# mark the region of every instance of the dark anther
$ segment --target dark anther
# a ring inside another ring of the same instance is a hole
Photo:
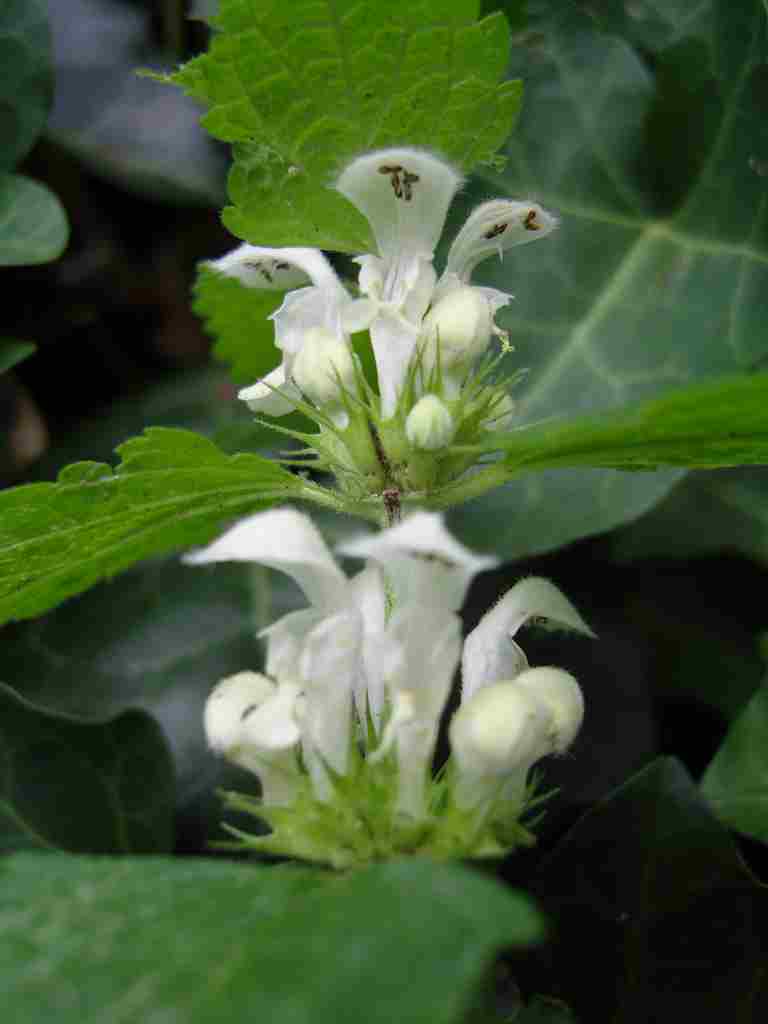
[[[523,223],[525,230],[535,231],[540,229],[541,225],[536,222],[536,211],[532,209],[528,211],[524,219]]]
[[[506,222],[496,224],[483,235],[486,240],[490,240],[504,233],[509,223]]]
[[[420,180],[419,175],[405,171],[404,170],[403,179],[403,188],[405,201],[411,201],[413,193],[412,190],[412,185]]]

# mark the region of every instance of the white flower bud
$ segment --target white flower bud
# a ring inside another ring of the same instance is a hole
[[[349,345],[326,328],[316,327],[306,331],[303,344],[293,363],[291,375],[299,390],[320,407],[341,405],[342,396],[341,387],[354,391],[356,385],[354,365]]]
[[[415,448],[433,451],[443,448],[450,444],[455,436],[456,428],[453,417],[447,407],[436,395],[426,394],[414,405],[407,418],[405,428],[408,441]]]
[[[243,721],[253,709],[258,707],[274,694],[275,684],[265,676],[255,672],[243,671],[220,681],[211,693],[206,703],[204,713],[204,728],[208,744],[212,750],[226,755],[237,748],[241,741],[243,729]]]
[[[493,328],[493,312],[488,299],[480,289],[466,285],[462,285],[450,290],[431,310],[425,319],[423,328],[424,340],[423,358],[425,371],[429,371],[437,362],[438,345],[441,368],[449,371],[466,366],[485,352],[490,342]]]
[[[552,752],[563,753],[573,742],[582,724],[584,715],[584,700],[582,692],[574,677],[563,670],[553,667],[539,667],[523,671],[514,681],[514,686],[530,695],[547,707],[552,717]]]

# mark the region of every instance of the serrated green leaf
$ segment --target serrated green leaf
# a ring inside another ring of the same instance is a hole
[[[490,159],[507,136],[520,106],[520,83],[498,83],[508,59],[509,28],[498,11],[477,24],[478,0],[421,0],[408,4],[383,4],[375,0],[300,0],[287,6],[274,0],[256,5],[245,0],[222,0],[210,52],[188,63],[169,78],[210,108],[202,122],[214,136],[236,144],[228,188],[234,205],[224,210],[223,221],[234,234],[256,243],[276,245],[311,245],[338,251],[370,250],[372,242],[366,221],[345,199],[327,187],[344,162],[360,151],[395,144],[410,144],[437,149],[465,170]]]
[[[526,427],[488,441],[485,449],[505,452],[505,465],[512,471],[560,466],[605,466],[628,470],[648,470],[667,465],[695,468],[707,468],[768,463],[768,373],[718,379],[668,391],[661,396],[612,411],[571,420],[556,420]]]
[[[701,792],[721,821],[727,826],[768,844],[768,684],[764,683],[732,724],[723,743],[708,767],[701,781]]]
[[[752,1024],[763,1017],[768,999],[768,979],[765,974],[765,924],[768,907],[768,888],[757,884],[744,866],[728,833],[708,811],[683,767],[672,758],[661,758],[644,769],[579,821],[541,868],[533,888],[556,922],[556,937],[542,959],[543,977],[581,1019],[636,1022],[676,1020],[682,1011],[701,1024],[720,1024],[726,1016],[734,1024]],[[589,956],[598,973],[584,970],[583,936],[589,935]]]
[[[46,0],[4,0],[0,12],[0,171],[11,169],[26,155],[44,126],[52,96],[52,78],[50,62],[50,43]]]
[[[141,711],[127,711],[108,721],[89,721],[55,713],[29,703],[7,686],[0,684],[0,848],[7,850],[21,847],[58,848],[73,852],[102,853],[163,853],[173,846],[174,777],[172,760],[163,733],[153,718]]]
[[[20,362],[21,362],[33,355],[36,350],[35,344],[9,339],[0,339],[0,373],[4,373]]]
[[[66,247],[69,231],[66,215],[60,202],[46,186],[19,175],[1,174],[0,179],[0,266],[31,265],[47,262],[57,258]]]
[[[65,858],[25,854],[8,859],[0,880],[2,892],[0,979],[9,1013],[26,1024],[42,1024],[56,1006],[57,1024],[112,1024],[126,1015],[138,1020],[184,1019],[185,1024],[217,1024],[223,1019],[263,1020],[275,1024],[358,1024],[362,1006],[367,1024],[459,1024],[463,1010],[499,947],[529,945],[541,938],[543,927],[539,914],[525,896],[462,867],[406,862],[378,865],[348,877],[331,877],[304,870],[203,861]],[[40,976],[44,977],[45,997],[41,999]]]
[[[543,243],[507,253],[502,264],[485,263],[483,283],[515,293],[515,301],[498,316],[515,346],[515,363],[531,370],[519,394],[521,423],[537,423],[551,416],[588,413],[702,377],[754,369],[768,350],[763,311],[768,281],[768,196],[763,166],[768,147],[765,5],[759,0],[696,4],[676,3],[643,7],[643,18],[625,17],[631,23],[667,22],[642,40],[651,60],[629,40],[597,31],[595,20],[575,3],[542,0],[529,6],[529,31],[513,46],[511,72],[525,81],[526,101],[520,123],[508,147],[509,162],[503,176],[485,175],[481,190],[533,196],[561,216],[561,228]],[[567,470],[547,473],[508,486],[453,514],[451,523],[467,543],[481,543],[492,520],[497,549],[519,558],[634,519],[667,493],[680,474],[672,470],[648,476],[618,475],[610,470]]]
[[[82,463],[63,471],[58,483],[35,483],[0,494],[0,619],[5,620],[32,616],[147,556],[208,541],[223,523],[277,501],[300,497],[303,483],[275,463],[253,454],[224,455],[210,440],[184,430],[156,427],[118,447],[122,462],[114,472],[105,464]]]
[[[251,384],[274,368],[279,356],[274,343],[274,328],[271,320],[267,319],[279,306],[283,299],[284,292],[246,287],[237,280],[202,267],[197,278],[193,308],[204,321],[207,330],[216,340],[213,352],[215,357],[230,365],[233,378],[240,384]]]

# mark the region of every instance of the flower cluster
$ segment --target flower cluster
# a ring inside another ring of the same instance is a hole
[[[496,562],[473,554],[449,535],[438,515],[421,512],[378,534],[368,534],[340,545],[340,554],[366,560],[365,568],[348,579],[309,518],[291,508],[262,512],[237,524],[210,546],[187,557],[192,565],[232,560],[254,562],[288,573],[305,593],[309,607],[286,615],[267,628],[265,673],[243,672],[221,681],[207,700],[205,726],[210,747],[260,777],[262,801],[230,793],[229,805],[252,812],[274,829],[267,837],[238,833],[245,845],[340,867],[395,853],[421,852],[436,856],[492,856],[531,838],[518,819],[530,803],[530,768],[544,755],[563,752],[574,739],[584,714],[580,688],[569,674],[557,668],[531,668],[513,637],[525,622],[547,620],[561,627],[591,633],[579,614],[551,582],[531,576],[514,585],[462,643],[458,612],[473,576]],[[431,771],[440,722],[459,663],[462,671],[461,703],[450,724],[451,758],[434,780]]]
[[[464,458],[440,459],[434,453],[509,424],[515,407],[504,385],[491,383],[492,358],[487,355],[493,334],[506,338],[493,320],[497,311],[512,299],[507,293],[469,283],[478,263],[515,246],[547,236],[558,221],[533,201],[491,200],[474,209],[450,246],[444,271],[438,279],[432,260],[451,203],[463,179],[446,161],[422,150],[400,147],[365,154],[350,162],[333,185],[368,219],[377,252],[358,256],[357,295],[351,295],[321,251],[309,248],[269,248],[245,244],[209,265],[217,272],[237,278],[243,285],[288,292],[274,316],[276,346],[282,351],[282,363],[263,379],[239,394],[256,413],[279,417],[298,407],[316,418],[322,429],[312,442],[318,458],[337,473],[341,483],[363,479],[371,493],[394,487],[407,491],[422,491],[459,475],[468,468]],[[351,334],[368,330],[377,372],[378,396],[366,382],[351,344]]]

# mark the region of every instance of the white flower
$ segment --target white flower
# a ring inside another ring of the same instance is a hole
[[[347,579],[309,518],[286,507],[256,514],[233,527],[210,546],[186,558],[192,564],[232,560],[260,563],[287,573],[301,586],[310,607],[284,616],[266,630],[268,677],[246,672],[222,682],[209,699],[205,722],[210,745],[262,777],[267,802],[289,802],[298,784],[296,753],[299,748],[316,796],[325,802],[334,796],[330,772],[345,775],[352,744],[366,736],[369,714],[379,735],[378,748],[368,758],[373,765],[392,750],[398,766],[395,812],[418,821],[428,815],[427,786],[441,718],[460,660],[464,678],[461,707],[451,731],[456,763],[456,800],[462,807],[484,806],[502,790],[509,799],[522,798],[529,766],[547,753],[563,751],[572,742],[584,712],[579,686],[558,669],[532,670],[512,636],[531,617],[590,633],[577,611],[551,582],[533,577],[519,582],[481,621],[462,646],[458,611],[475,574],[496,564],[495,559],[475,555],[448,534],[439,515],[418,512],[393,528],[340,544],[341,553],[369,560],[365,570]],[[486,708],[499,708],[498,721]],[[514,697],[503,697],[514,684]]]
[[[471,273],[480,261],[514,246],[543,237],[556,228],[557,220],[532,201],[493,200],[478,207],[469,217],[450,247],[445,271],[438,282],[432,262],[449,207],[462,182],[461,174],[439,157],[414,148],[396,147],[365,154],[355,159],[342,172],[334,185],[369,221],[378,251],[358,256],[360,299],[352,299],[321,252],[306,248],[270,248],[244,245],[209,265],[217,272],[235,277],[248,287],[287,289],[306,284],[289,293],[275,315],[275,344],[284,352],[281,366],[239,395],[253,410],[279,416],[291,410],[298,391],[294,377],[294,362],[304,346],[313,343],[308,331],[320,327],[342,345],[349,346],[349,334],[369,328],[377,368],[382,417],[391,417],[425,328],[424,316],[432,305],[436,312],[427,326],[427,339],[436,337],[435,326],[449,322],[444,314],[455,301],[450,293],[460,291],[462,308],[471,310],[474,322],[465,351],[455,352],[462,339],[452,338],[450,358],[463,367],[488,343],[495,313],[511,296],[494,289],[469,287]]]
[[[221,681],[209,696],[204,713],[204,727],[209,746],[232,762],[258,775],[262,785],[262,799],[265,804],[290,804],[297,794],[300,777],[295,752],[301,734],[293,714],[300,690],[293,684],[278,685],[259,673],[241,672]]]
[[[538,760],[552,753],[563,753],[574,740],[582,724],[584,712],[583,696],[575,678],[558,668],[541,667],[523,671],[514,679],[494,682],[477,691],[472,698],[464,702],[454,716],[450,728],[451,749],[456,768],[454,799],[459,806],[486,809],[489,803],[499,798],[521,805],[524,799],[529,770]]]

